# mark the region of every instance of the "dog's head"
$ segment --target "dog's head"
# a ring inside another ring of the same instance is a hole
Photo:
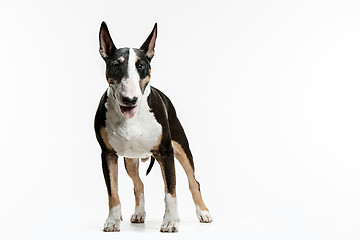
[[[106,64],[106,78],[112,93],[117,102],[120,106],[121,111],[126,118],[132,118],[138,109],[138,104],[140,103],[145,90],[150,80],[151,71],[150,62],[154,54],[154,50],[157,33],[157,24],[155,24],[153,29],[149,36],[140,48],[141,49],[133,48],[116,48],[111,38],[109,31],[105,22],[102,22],[99,35],[100,47],[99,51]]]

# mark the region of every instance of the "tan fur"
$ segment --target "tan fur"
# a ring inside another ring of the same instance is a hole
[[[122,56],[119,57],[120,62],[124,62],[125,60],[126,59]]]
[[[140,87],[143,91],[145,89],[146,83],[147,85],[150,81],[150,76],[146,76],[145,78],[140,80]]]
[[[139,166],[139,159],[135,159],[125,158],[126,169],[129,176],[132,179],[134,186],[135,201],[136,207],[139,206],[140,201],[140,197],[141,193],[144,194],[144,189],[143,184],[139,176],[139,170],[138,172]]]
[[[194,170],[191,166],[188,157],[187,157],[185,152],[180,144],[175,141],[172,141],[172,145],[174,149],[174,153],[176,158],[179,161],[183,168],[187,176],[189,184],[189,188],[192,194],[193,199],[195,204],[199,206],[201,210],[208,210],[204,203],[202,199],[201,192],[200,192],[198,184],[194,176]]]
[[[118,81],[112,78],[107,78],[107,82],[110,84],[115,84],[117,81],[118,83]]]
[[[112,150],[112,146],[110,144],[108,140],[108,136],[106,131],[104,127],[103,126],[100,130],[100,134],[102,139],[103,140],[105,145],[107,149]]]
[[[112,193],[110,197],[109,195],[109,207],[110,211],[113,207],[119,206],[120,202],[118,194],[118,165],[117,161],[109,161],[109,171],[110,179],[111,193]]]

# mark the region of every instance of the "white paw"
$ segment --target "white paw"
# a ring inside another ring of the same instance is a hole
[[[161,232],[178,232],[179,219],[171,219],[165,220],[165,218],[161,226],[160,231]]]
[[[199,206],[196,205],[196,213],[198,218],[200,222],[205,223],[211,223],[213,220],[208,210],[201,210]]]
[[[169,193],[165,195],[165,212],[162,225],[161,224],[160,232],[178,232],[178,226],[180,221],[178,216],[177,207],[177,202],[176,197],[172,197]]]
[[[114,220],[115,219],[110,219],[108,218],[105,223],[104,226],[104,227],[103,231],[108,232],[116,232],[120,231],[120,219]]]
[[[107,219],[104,225],[104,227],[103,231],[108,232],[116,232],[120,231],[120,221],[122,221],[121,206],[119,205],[117,206],[112,208],[109,212],[108,218]]]
[[[135,210],[134,214],[132,215],[130,220],[132,224],[133,223],[144,223],[144,222],[146,215],[145,211],[139,211]]]

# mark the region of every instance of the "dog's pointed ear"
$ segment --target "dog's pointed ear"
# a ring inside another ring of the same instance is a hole
[[[102,22],[100,29],[99,36],[100,46],[99,51],[101,55],[104,59],[108,58],[116,49],[116,48],[112,40],[107,26],[105,22]]]
[[[140,48],[140,49],[144,51],[146,56],[149,60],[151,60],[155,53],[155,49],[154,51],[155,45],[157,34],[157,24],[156,22],[152,31],[146,40]]]

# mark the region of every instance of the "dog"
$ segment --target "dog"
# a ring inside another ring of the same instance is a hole
[[[197,216],[201,223],[212,223],[212,218],[202,198],[199,184],[194,177],[194,164],[188,141],[181,124],[177,117],[174,106],[165,94],[150,85],[151,68],[150,64],[155,52],[155,44],[157,36],[157,24],[155,24],[151,33],[140,48],[116,48],[111,37],[106,23],[102,22],[99,34],[100,47],[99,51],[106,64],[106,78],[109,86],[101,99],[96,113],[94,126],[97,139],[102,151],[101,155],[103,172],[108,193],[109,207],[109,213],[104,226],[104,232],[111,232],[120,231],[120,222],[122,218],[121,207],[118,192],[118,156],[123,156],[126,170],[134,184],[135,210],[130,220],[133,223],[144,223],[146,215],[144,205],[144,188],[138,172],[139,160],[145,161],[151,158],[147,174],[149,173],[155,160],[159,163],[163,176],[165,188],[165,212],[160,229],[161,232],[177,232],[179,223],[177,207],[175,171],[174,162],[174,157],[176,157],[186,172],[191,193],[195,204]]]

